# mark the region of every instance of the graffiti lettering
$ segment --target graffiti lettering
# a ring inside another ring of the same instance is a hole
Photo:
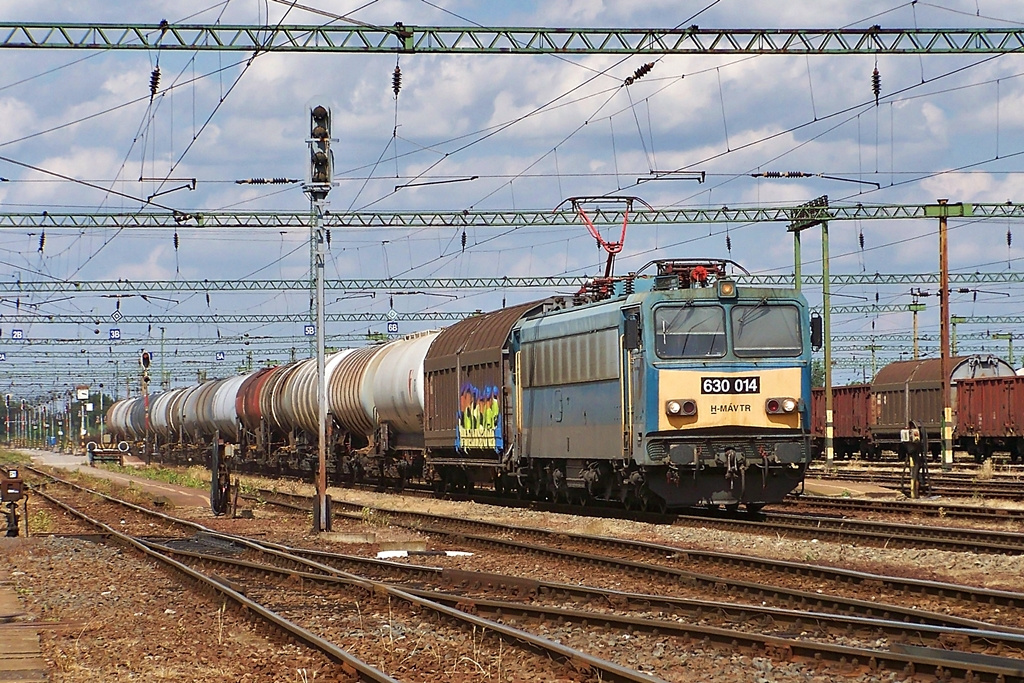
[[[459,409],[457,416],[456,449],[464,451],[471,449],[490,449],[500,453],[504,448],[501,417],[500,388],[493,385],[486,386],[481,389],[469,383],[465,383],[461,388]]]

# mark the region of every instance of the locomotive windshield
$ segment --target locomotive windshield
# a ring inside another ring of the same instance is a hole
[[[717,306],[661,306],[654,311],[655,341],[655,352],[661,358],[703,358],[724,356],[726,351],[725,317],[723,308]]]
[[[799,356],[802,349],[799,311],[795,306],[783,305],[769,305],[763,303],[756,305],[737,305],[731,309],[731,318],[733,334],[733,348],[735,355],[743,357],[792,357]]]

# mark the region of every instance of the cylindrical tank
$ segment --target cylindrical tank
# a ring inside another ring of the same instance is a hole
[[[285,417],[283,408],[284,388],[288,380],[299,368],[304,361],[296,361],[279,367],[267,382],[261,396],[261,408],[264,418],[268,420],[272,427],[282,432],[288,432],[291,428]]]
[[[210,380],[200,385],[186,396],[182,405],[182,421],[185,432],[194,438],[201,438],[212,435],[212,431],[204,427],[203,418],[203,412],[208,404],[210,392],[214,390],[219,380]]]
[[[220,382],[212,395],[208,413],[204,417],[210,429],[219,432],[220,438],[230,442],[236,441],[238,434],[238,417],[236,409],[236,401],[238,390],[249,374],[224,379]]]
[[[170,423],[168,410],[176,393],[180,392],[180,389],[174,389],[152,397],[150,403],[150,424],[154,433],[163,440],[166,441],[171,438]]]
[[[239,388],[236,397],[236,412],[244,427],[255,433],[259,428],[262,420],[261,397],[264,386],[274,371],[278,366],[263,368],[248,375]]]
[[[394,431],[394,446],[423,447],[423,427],[424,395],[423,391],[424,359],[438,332],[429,332],[396,340],[384,348],[372,379],[373,395],[378,422],[388,424]]]
[[[109,432],[117,438],[126,439],[130,438],[134,440],[134,435],[129,429],[128,420],[128,416],[132,399],[121,399],[111,404],[106,415],[106,427]]]
[[[319,413],[317,390],[317,358],[310,358],[300,363],[298,367],[280,387],[281,408],[283,416],[289,427],[297,428],[314,435],[318,433]],[[329,387],[334,373],[342,359],[354,350],[348,349],[329,355],[325,360],[325,384]],[[330,403],[328,399],[327,411],[330,412]]]
[[[343,357],[334,372],[329,387],[329,410],[342,428],[349,432],[371,437],[376,427],[375,412],[373,397],[372,378],[384,350],[394,342],[388,344],[360,348]]]
[[[147,401],[146,397],[138,397],[133,399],[129,412],[128,419],[128,423],[129,431],[134,435],[135,439],[145,439],[147,423],[146,417],[147,409]]]
[[[168,424],[169,430],[174,440],[185,440],[184,406],[189,396],[199,389],[201,385],[194,385],[178,390],[171,399],[167,411]]]

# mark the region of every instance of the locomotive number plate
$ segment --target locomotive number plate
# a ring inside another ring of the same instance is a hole
[[[760,393],[760,380],[759,376],[754,376],[750,377],[701,377],[701,394],[755,394]]]

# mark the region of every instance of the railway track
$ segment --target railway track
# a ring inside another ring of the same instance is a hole
[[[1010,500],[1024,500],[1024,481],[1015,476],[1001,477],[997,479],[979,479],[969,474],[944,473],[931,475],[928,480],[927,493],[938,495],[971,498],[985,497],[990,498],[1004,498]],[[908,478],[900,474],[873,472],[836,472],[832,473],[818,472],[814,476],[825,481],[842,481],[865,482],[891,487],[900,490],[908,489],[910,485]]]
[[[1024,521],[1024,509],[991,507],[910,500],[870,499],[817,496],[802,494],[788,499],[779,507],[802,509],[808,508],[845,511],[899,513],[926,517],[953,518],[1000,522],[1009,521]]]
[[[47,475],[54,481],[140,515],[151,516],[169,526],[192,530],[192,535],[141,536],[126,534],[108,523],[92,517],[36,487],[35,492],[49,502],[67,511],[111,537],[178,571],[190,579],[229,598],[306,645],[320,650],[362,679],[371,681],[438,680],[446,677],[444,669],[430,670],[402,679],[394,678],[295,621],[296,616],[315,623],[323,631],[323,622],[351,602],[352,591],[365,593],[363,601],[355,606],[360,623],[387,615],[385,621],[390,624],[404,604],[409,621],[424,619],[419,610],[431,611],[438,620],[455,622],[459,627],[449,633],[444,626],[433,625],[452,643],[462,643],[473,633],[474,650],[487,633],[513,649],[504,653],[506,664],[545,680],[574,673],[586,680],[649,682],[662,680],[561,644],[404,591],[399,588],[336,571],[303,558],[238,535],[220,533],[191,521],[175,518]],[[295,578],[333,585],[333,599],[322,605],[322,614],[308,614],[309,599],[281,597],[285,587],[280,581],[295,583]],[[230,558],[239,551],[262,557],[260,562]],[[367,654],[379,662],[390,659],[371,648]],[[522,661],[523,655],[513,655],[517,647],[536,661]],[[279,581],[251,580],[254,575],[275,577]],[[283,603],[286,609],[271,609],[266,604],[272,602]],[[213,575],[206,566],[215,564],[222,572]],[[296,570],[296,566],[317,570],[312,572]],[[260,601],[249,598],[249,592],[260,596]],[[224,568],[232,569],[226,577]]]
[[[857,604],[804,591],[788,591],[744,581],[729,582],[726,577],[685,571],[669,565],[739,568],[741,574],[751,569],[803,578],[823,579],[838,584],[867,586],[872,592],[882,588],[900,594],[930,595],[969,602],[1024,609],[1024,594],[866,573],[830,567],[758,558],[740,554],[688,549],[657,543],[512,526],[470,519],[455,519],[438,515],[380,508],[380,512],[389,522],[432,534],[508,548],[513,552],[538,552],[572,557],[599,566],[618,566],[623,572],[638,571],[711,586],[726,586],[726,592],[752,595],[759,600],[770,594],[789,605],[820,608],[828,603],[834,611],[871,616],[878,611],[878,603]],[[301,495],[262,491],[265,501],[303,511],[310,510],[311,498]],[[361,521],[367,514],[363,506],[335,501],[334,515]],[[917,608],[900,613],[900,618],[916,621]],[[541,541],[542,545],[510,540],[519,537]],[[639,562],[636,558],[647,558],[659,564]],[[604,552],[613,551],[614,555],[593,553],[595,548]]]
[[[483,628],[482,614],[491,615],[487,628],[505,626],[516,633],[545,624],[557,629],[583,624],[586,630],[624,631],[636,636],[637,643],[645,633],[661,638],[671,636],[684,645],[721,648],[734,653],[737,647],[783,660],[796,659],[827,665],[834,674],[854,675],[861,672],[927,673],[941,680],[950,675],[971,680],[1024,681],[1021,659],[1005,655],[1021,651],[1023,631],[936,614],[937,624],[927,625],[927,612],[913,609],[877,615],[889,606],[869,602],[864,606],[877,612],[871,616],[831,615],[804,610],[760,610],[754,605],[723,605],[716,602],[679,600],[664,596],[630,594],[551,582],[525,582],[514,577],[419,567],[289,547],[208,531],[201,532],[217,539],[212,552],[173,546],[182,540],[134,539],[152,552],[175,557],[181,565],[204,568],[216,565],[221,583],[250,585],[253,575],[276,575],[278,583],[298,580],[322,586],[316,591],[340,597],[369,582],[376,591],[444,605],[458,613],[472,612]],[[800,632],[814,631],[881,636],[893,640],[889,651],[764,634],[760,626],[774,620]],[[426,589],[404,589],[366,577],[371,564],[377,572],[435,573],[447,584],[461,586],[461,595]],[[632,616],[567,608],[558,604],[531,604],[543,601],[561,603],[570,593],[578,601],[611,604],[640,603],[649,611],[655,605],[672,611],[662,620],[651,614]],[[515,585],[520,593],[532,596],[530,604],[465,593],[468,587]],[[741,619],[754,627],[749,631],[679,621],[677,614],[723,614],[726,621]],[[219,544],[233,544],[264,557],[274,557],[273,562],[234,558]],[[600,672],[601,680],[655,680],[648,676],[619,679]],[[359,563],[358,575],[332,565]],[[833,598],[811,593],[803,601],[828,602]],[[344,514],[362,517],[362,510],[352,510]],[[536,547],[533,552],[550,553],[550,548]],[[1017,604],[1024,604],[1024,595],[1016,594]],[[933,646],[908,645],[912,642],[925,642]],[[452,532],[464,540],[468,538],[464,532]],[[466,520],[448,520],[458,525]]]

